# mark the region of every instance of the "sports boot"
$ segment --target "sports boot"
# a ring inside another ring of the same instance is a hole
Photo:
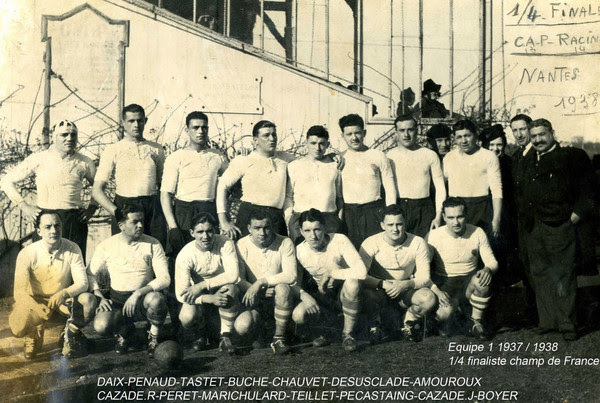
[[[402,335],[405,339],[413,342],[417,342],[422,339],[422,328],[419,322],[415,321],[406,321],[400,331]]]
[[[159,344],[157,335],[153,335],[149,330],[148,332],[148,341],[147,348],[148,356],[151,358],[155,357],[154,356],[154,351],[158,345]]]
[[[115,352],[120,355],[122,355],[127,354],[129,345],[128,341],[125,336],[124,336],[120,334],[116,334],[116,339]]]
[[[223,333],[221,336],[219,344],[219,352],[229,355],[233,355],[235,352],[235,347],[232,342],[230,337],[230,333]]]
[[[275,337],[274,336],[273,341],[270,345],[271,348],[275,355],[284,355],[290,352],[290,348],[285,342],[284,338],[280,337]]]
[[[44,324],[36,326],[33,332],[28,335],[24,337],[24,357],[29,360],[35,358],[37,354],[41,349],[43,345],[44,331]]]
[[[358,343],[357,342],[351,334],[347,334],[342,336],[343,337],[342,346],[344,350],[348,352],[352,352],[356,351],[358,347]]]

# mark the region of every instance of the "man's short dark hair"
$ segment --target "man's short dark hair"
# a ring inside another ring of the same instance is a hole
[[[319,138],[329,139],[329,134],[327,130],[324,126],[318,125],[314,125],[316,126],[311,126],[308,130],[306,134],[306,136],[307,140],[310,136],[315,136]]]
[[[62,226],[62,221],[61,217],[59,213],[55,211],[44,209],[42,209],[38,214],[35,221],[34,226],[37,229],[41,228],[40,227],[41,217],[45,215],[55,215],[58,219]]]
[[[266,120],[261,120],[254,125],[252,131],[253,137],[257,137],[258,135],[259,130],[263,128],[276,128],[276,126],[273,122]]]
[[[521,121],[519,120],[525,121],[528,126],[532,122],[532,118],[527,115],[523,114],[517,114],[511,119],[510,120],[509,125],[516,121]]]
[[[267,209],[259,207],[256,207],[252,209],[251,210],[248,217],[248,224],[250,227],[252,220],[254,220],[261,221],[265,219],[268,219],[271,227],[273,224],[273,219],[271,214]]]
[[[135,213],[140,213],[144,216],[144,209],[140,205],[136,204],[126,204],[121,208],[117,208],[115,212],[115,216],[117,223],[121,223],[125,221],[129,218],[128,215]]]
[[[382,220],[382,223],[386,216],[396,216],[401,215],[404,219],[405,217],[405,213],[403,208],[396,204],[392,204],[384,208],[381,215],[381,222]]]
[[[208,122],[208,118],[207,115],[202,112],[198,111],[193,111],[186,116],[186,127],[189,127],[190,121],[194,119],[204,120],[204,121]]]
[[[534,120],[528,124],[529,129],[531,129],[537,127],[545,127],[551,132],[553,132],[553,128],[551,122],[546,119],[541,118],[539,119]]]
[[[126,113],[141,113],[145,118],[145,111],[143,107],[137,104],[129,104],[123,108],[122,115],[123,119],[124,117],[125,119]]]
[[[194,215],[191,222],[191,229],[193,230],[197,225],[205,223],[209,223],[211,224],[213,229],[217,229],[218,223],[215,217],[211,214],[206,212],[204,212]]]
[[[302,227],[303,223],[307,221],[310,222],[320,222],[324,227],[325,225],[325,217],[324,217],[322,212],[316,209],[312,208],[309,210],[305,211],[300,214],[299,220],[299,224],[302,229]]]
[[[463,119],[465,120],[460,120],[456,122],[453,126],[453,131],[455,135],[457,131],[462,130],[469,130],[473,135],[477,136],[478,133],[476,125],[470,120],[468,119]]]
[[[349,114],[339,119],[339,126],[343,133],[344,128],[346,127],[357,126],[364,130],[364,121],[362,117],[360,115],[356,114]]]
[[[463,211],[465,215],[467,212],[467,206],[465,200],[459,197],[449,197],[443,202],[442,207],[442,212],[446,213],[445,212],[445,209],[448,208],[463,206]]]
[[[417,128],[418,124],[416,120],[413,116],[409,114],[404,114],[406,115],[401,115],[397,116],[394,122],[394,128],[396,128],[396,124],[399,122],[410,121],[412,120]]]

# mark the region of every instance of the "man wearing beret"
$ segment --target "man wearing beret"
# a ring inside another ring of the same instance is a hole
[[[432,126],[426,133],[428,141],[432,148],[438,155],[442,160],[444,157],[451,149],[452,140],[451,142],[452,131],[446,124],[439,123]]]
[[[520,190],[521,197],[519,208],[523,215],[526,246],[538,310],[539,324],[536,333],[543,334],[558,330],[566,341],[576,340],[577,336],[575,303],[577,290],[575,267],[575,229],[583,222],[590,219],[594,208],[592,171],[590,161],[584,151],[569,147],[561,147],[555,139],[551,123],[545,119],[539,119],[532,122],[529,126],[531,144],[535,152],[527,154],[519,166]]]

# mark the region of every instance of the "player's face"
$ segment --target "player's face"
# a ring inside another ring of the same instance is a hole
[[[189,138],[192,143],[200,146],[201,147],[206,147],[208,144],[208,133],[209,127],[207,121],[200,119],[191,119],[188,126],[186,128]]]
[[[454,233],[458,235],[462,235],[466,229],[466,219],[465,210],[464,206],[458,206],[454,207],[446,207],[443,213],[443,217],[449,229]]]
[[[542,126],[538,126],[530,129],[530,138],[533,148],[537,151],[541,153],[548,151],[553,145],[555,141],[553,132],[546,127]]]
[[[477,141],[474,133],[467,129],[464,129],[456,131],[454,139],[455,142],[460,148],[463,152],[469,154],[476,151],[477,145]]]
[[[212,224],[208,222],[203,222],[205,223],[200,223],[193,228],[190,233],[195,240],[198,248],[202,251],[207,251],[211,249],[214,243],[214,238],[215,232],[214,228]]]
[[[37,230],[38,235],[40,236],[43,242],[50,246],[56,245],[60,241],[62,233],[62,224],[60,218],[55,214],[44,214],[40,219],[40,224]]]
[[[69,153],[74,151],[77,144],[77,140],[78,136],[77,131],[71,126],[63,126],[56,129],[54,136],[55,146],[60,152]]]
[[[402,215],[386,215],[381,223],[381,227],[385,233],[384,235],[387,239],[393,243],[401,241],[404,236],[405,232],[405,226],[404,219]]]
[[[501,157],[504,153],[505,146],[504,142],[502,138],[498,138],[491,141],[490,141],[488,149],[493,152],[499,157]]]
[[[324,226],[321,222],[317,221],[312,222],[310,221],[305,221],[302,226],[301,230],[302,234],[306,241],[312,249],[319,250],[324,246],[325,240],[325,234],[326,234]]]
[[[271,221],[267,219],[260,220],[252,219],[248,227],[249,232],[252,240],[254,244],[260,247],[265,247],[269,246],[272,242],[274,237]]]
[[[530,141],[530,131],[527,124],[524,120],[516,120],[510,124],[511,129],[516,142],[519,146],[523,147],[527,145]]]
[[[349,148],[358,151],[363,147],[363,142],[367,131],[363,129],[359,126],[348,126],[343,128],[342,134],[345,141]]]
[[[413,148],[417,143],[417,125],[411,118],[410,120],[402,121],[396,123],[396,132],[399,143],[406,148]]]
[[[307,139],[307,151],[309,156],[317,160],[321,160],[325,154],[325,153],[329,146],[329,142],[327,139],[315,136],[309,136]]]
[[[142,213],[135,212],[137,213],[128,213],[128,218],[119,224],[122,233],[129,239],[135,241],[139,240],[143,233],[144,225],[144,218]]]
[[[445,137],[441,138],[437,138],[435,139],[437,148],[440,155],[443,155],[447,154],[450,150],[451,141],[449,137]]]
[[[144,129],[147,119],[142,112],[126,112],[123,121],[123,125],[126,135],[132,138],[137,139],[142,139]]]
[[[272,127],[268,127],[259,129],[257,136],[255,138],[255,145],[257,150],[267,153],[271,153],[275,152],[277,144],[277,137],[276,128]]]

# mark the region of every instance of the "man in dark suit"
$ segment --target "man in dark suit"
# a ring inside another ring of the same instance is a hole
[[[577,289],[575,267],[575,228],[579,223],[591,217],[593,210],[593,188],[591,162],[584,151],[568,147],[561,147],[555,139],[551,123],[543,118],[529,123],[530,139],[534,152],[527,154],[519,164],[518,168],[520,205],[530,270],[536,295],[539,323],[536,333],[542,334],[557,330],[561,332],[565,340],[569,341],[577,339],[575,300]]]
[[[534,326],[537,322],[537,311],[531,276],[530,273],[525,241],[525,232],[523,222],[523,214],[518,209],[517,204],[517,215],[518,228],[517,232],[518,258],[522,264],[521,279],[523,281],[525,302],[524,312],[527,326]],[[521,180],[518,176],[521,171],[518,166],[527,154],[535,153],[530,142],[529,124],[532,122],[532,118],[524,114],[516,114],[510,121],[510,127],[514,138],[519,148],[511,155],[512,164],[512,177],[514,189],[518,192],[522,186],[519,185]],[[520,199],[523,197],[516,193],[514,199]]]

